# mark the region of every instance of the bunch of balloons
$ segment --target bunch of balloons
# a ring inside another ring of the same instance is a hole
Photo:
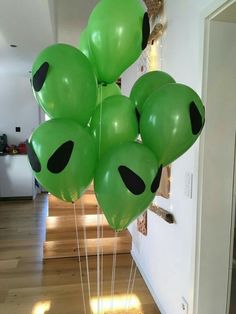
[[[139,0],[101,0],[90,15],[87,27],[83,32],[78,48],[64,44],[56,44],[48,47],[40,53],[32,67],[32,85],[34,94],[39,104],[51,119],[38,127],[31,136],[28,143],[28,154],[30,163],[36,178],[50,193],[65,201],[74,202],[82,195],[90,183],[94,179],[96,197],[111,227],[118,231],[122,230],[141,214],[154,198],[160,182],[162,168],[172,162],[186,151],[196,140],[200,134],[204,124],[204,107],[199,97],[191,88],[177,83],[169,74],[159,71],[149,72],[141,77],[133,86],[130,97],[123,96],[120,89],[115,83],[123,71],[129,67],[140,55],[147,44],[150,31],[148,16]],[[136,140],[140,134],[142,142]]]

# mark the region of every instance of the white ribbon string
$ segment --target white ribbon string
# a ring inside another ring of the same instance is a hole
[[[101,298],[103,298],[103,282],[104,278],[103,278],[104,276],[103,275],[104,261],[104,257],[103,259],[104,253],[104,248],[102,244],[101,249]],[[102,225],[101,232],[101,237],[103,240],[104,236],[104,225],[103,227],[104,221],[104,217],[102,213],[102,220],[101,227]],[[102,314],[103,312],[103,305],[102,307]]]
[[[85,223],[83,223],[83,227],[84,243],[85,252],[86,266],[87,278],[88,288],[88,292],[89,300],[91,300],[91,293],[90,276],[89,268],[88,253],[87,236],[87,229]],[[83,198],[81,198],[81,204],[82,212],[82,216],[85,217],[85,211]],[[90,314],[91,312],[91,307],[90,309]]]
[[[127,295],[126,302],[126,314],[128,313],[129,301],[128,297],[130,293],[131,283],[132,274],[133,274],[134,261],[132,258],[132,262],[131,265],[129,278],[127,290],[126,297]]]
[[[135,264],[133,276],[131,289],[130,292],[129,300],[128,305],[128,310],[130,307],[130,305],[132,297],[134,287],[136,276],[137,271],[137,267],[136,264]]]
[[[97,301],[98,299],[97,308],[97,312],[100,313],[100,215],[99,206],[97,206]]]
[[[111,288],[111,303],[112,301],[111,308],[113,312],[114,295],[115,285],[116,270],[117,254],[117,245],[118,237],[118,233],[119,232],[115,231],[114,236],[113,250],[113,254],[112,271]]]
[[[78,227],[77,220],[76,205],[77,204],[73,203],[74,213],[75,226],[76,232],[77,247],[78,259],[79,265],[80,277],[82,293],[83,302],[84,312],[85,314],[87,313],[85,301],[84,287],[82,271],[81,258],[80,250],[79,237]]]
[[[97,309],[99,314],[100,314],[101,306],[100,302],[103,291],[103,246],[101,250],[101,233],[100,208],[101,207],[97,206],[97,295],[98,303]],[[101,85],[100,104],[100,112],[99,123],[100,127],[99,132],[99,158],[100,160],[101,152],[101,146],[102,126],[102,112],[103,106],[102,91],[102,87]],[[101,251],[101,265],[100,264],[100,249]],[[103,237],[103,224],[102,226],[102,239]],[[101,275],[100,272],[100,266],[101,268]]]

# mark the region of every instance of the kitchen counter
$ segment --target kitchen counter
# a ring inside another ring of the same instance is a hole
[[[14,155],[8,154],[4,155],[0,155],[0,198],[19,197],[29,197],[34,199],[36,195],[35,180],[33,175],[32,170],[29,164],[27,154],[16,154]]]

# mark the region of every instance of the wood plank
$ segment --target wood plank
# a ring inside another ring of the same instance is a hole
[[[77,242],[74,238],[74,240],[49,241],[44,242],[44,259],[51,258],[73,257],[78,255]],[[86,253],[84,248],[87,246],[88,255],[97,255],[97,239],[86,239],[86,246],[84,243],[84,239],[79,239],[80,255],[84,257]],[[125,253],[129,253],[131,249],[131,244],[130,237],[122,236],[117,239],[117,253],[120,254]],[[111,254],[114,244],[114,238],[101,238],[100,241],[100,250],[103,250],[103,255]]]
[[[18,263],[19,260],[17,259],[13,259],[11,260],[0,260],[0,271],[8,269],[13,269],[17,267]]]
[[[46,228],[47,230],[54,229],[61,229],[70,227],[75,226],[75,219],[74,215],[72,216],[47,217],[46,222]],[[97,215],[87,215],[83,216],[81,215],[77,215],[77,225],[80,227],[84,225],[88,227],[97,227],[98,217]],[[100,215],[99,221],[105,226],[109,225],[104,215],[100,214],[99,217]]]
[[[82,196],[79,200],[75,202],[76,207],[78,208],[82,206],[93,205],[97,206],[97,201],[95,196],[93,192],[93,194],[89,193]],[[68,202],[63,201],[50,194],[49,195],[49,208],[55,207],[66,208],[70,207],[69,208],[73,207],[73,204]]]
[[[68,229],[62,228],[48,229],[47,232],[46,237],[46,241],[55,241],[63,239],[64,240],[71,240],[76,239],[76,233],[75,226],[71,226],[67,228]],[[97,227],[86,227],[85,231],[86,235],[85,237],[89,239],[96,238],[97,236]],[[101,234],[103,234],[103,238],[110,238],[114,236],[114,230],[112,229],[108,226],[103,226],[103,229],[100,230]],[[78,229],[79,237],[83,239],[84,237],[84,231],[82,226],[81,225]],[[118,234],[118,236],[129,236],[128,232],[129,231],[125,230]]]
[[[50,208],[49,207],[49,211],[48,216],[52,217],[55,216],[59,217],[62,216],[73,216],[74,214],[74,210],[73,206],[69,207],[58,207],[55,206]],[[97,205],[86,205],[86,206],[84,209],[85,214],[88,215],[94,214],[93,215],[97,214],[98,208],[97,210]],[[76,211],[77,215],[82,215],[82,208],[80,207],[75,209],[77,210]],[[101,210],[98,211],[101,213]]]

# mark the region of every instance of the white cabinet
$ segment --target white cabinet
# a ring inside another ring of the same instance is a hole
[[[29,164],[27,155],[5,155],[0,157],[0,197],[30,197],[35,198],[36,192],[33,174],[31,168]]]

